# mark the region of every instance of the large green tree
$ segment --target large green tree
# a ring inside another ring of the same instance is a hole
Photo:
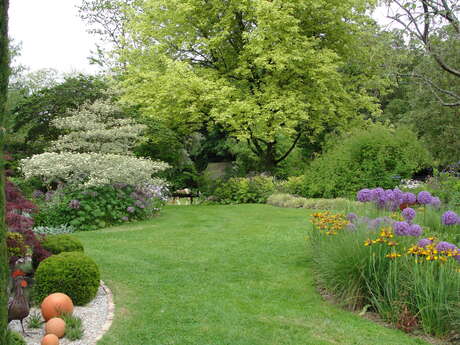
[[[38,153],[42,153],[47,147],[51,141],[56,140],[61,132],[50,124],[53,120],[67,116],[67,111],[78,109],[83,103],[91,103],[99,99],[105,99],[109,97],[107,90],[107,83],[99,77],[84,75],[83,74],[66,77],[63,82],[36,90],[19,100],[11,111],[12,115],[10,130],[17,139],[8,143],[7,149],[15,152],[20,155],[27,156]]]
[[[123,81],[124,101],[139,106],[142,113],[159,121],[179,133],[190,133],[206,127],[222,126],[229,135],[247,143],[252,151],[259,157],[266,170],[272,170],[290,154],[301,139],[313,143],[326,131],[344,126],[361,114],[371,114],[379,111],[370,90],[383,87],[380,79],[371,77],[377,65],[376,54],[369,54],[369,43],[376,38],[375,26],[365,14],[370,2],[363,0],[295,0],[287,2],[282,0],[207,0],[145,0],[138,3],[136,9],[128,13],[131,45],[119,52],[127,68]],[[281,137],[284,141],[283,149],[278,145]]]
[[[7,258],[6,239],[5,210],[4,179],[4,169],[5,161],[3,155],[3,144],[5,140],[5,130],[4,126],[8,86],[9,70],[8,30],[8,10],[9,0],[1,0],[0,3],[0,157],[1,161],[0,170],[0,344],[7,344],[7,304],[8,298],[7,294],[8,272]]]

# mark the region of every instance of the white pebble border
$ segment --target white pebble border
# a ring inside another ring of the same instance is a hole
[[[83,320],[84,334],[82,339],[71,341],[65,338],[60,339],[60,345],[95,345],[104,335],[110,328],[112,324],[114,316],[114,310],[113,295],[110,289],[109,289],[102,280],[96,296],[90,303],[82,307],[75,306],[74,311],[74,315],[79,317]],[[40,345],[41,340],[44,335],[44,325],[39,329],[31,329],[27,327],[28,320],[26,318],[24,321],[25,330],[28,335],[24,337],[28,345]],[[19,321],[11,321],[9,328],[22,334],[21,327]],[[30,313],[40,312],[39,308],[32,308]]]

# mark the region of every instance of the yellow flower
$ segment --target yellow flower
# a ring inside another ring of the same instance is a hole
[[[386,255],[387,258],[394,259],[402,256],[400,255],[402,254],[400,254],[393,252],[391,253]]]

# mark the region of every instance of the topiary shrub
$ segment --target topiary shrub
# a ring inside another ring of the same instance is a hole
[[[382,125],[373,125],[366,129],[359,129],[353,132],[348,137],[334,139],[335,144],[328,148],[324,154],[312,162],[305,175],[303,196],[317,198],[353,197],[357,191],[363,188],[370,188],[381,187],[387,189],[392,189],[399,185],[401,179],[410,178],[416,172],[428,166],[430,161],[429,153],[417,138],[413,132],[406,128],[394,129],[388,128]]]
[[[59,254],[63,252],[72,252],[74,251],[83,252],[84,248],[81,242],[77,239],[69,235],[60,234],[62,235],[50,235],[46,236],[42,242],[42,247],[48,251],[53,254]]]
[[[10,331],[8,331],[7,338],[7,345],[27,345],[27,343],[22,336],[22,335],[16,332]]]
[[[96,295],[100,281],[100,275],[99,270],[95,262],[90,258],[80,252],[65,252],[50,257],[41,262],[35,274],[34,297],[37,302],[41,303],[44,298],[53,293],[59,292],[67,294],[71,298],[75,305],[84,305],[91,301]]]

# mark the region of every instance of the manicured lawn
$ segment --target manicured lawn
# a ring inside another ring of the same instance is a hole
[[[298,209],[283,209],[262,205],[239,205],[235,206],[170,206],[165,208],[161,216],[153,220],[99,231],[77,234],[85,244],[86,252],[100,264],[102,277],[115,294],[116,317],[112,328],[98,345],[302,345],[342,344],[383,345],[427,344],[420,340],[411,338],[396,330],[384,328],[323,301],[314,288],[306,244],[305,231],[308,219],[307,211]]]

